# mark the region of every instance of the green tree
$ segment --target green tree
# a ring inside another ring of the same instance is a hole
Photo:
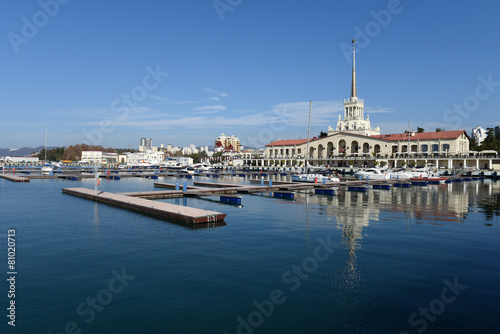
[[[487,128],[487,136],[485,140],[482,143],[479,148],[479,150],[491,150],[500,151],[500,140],[495,136],[495,132],[494,128]]]
[[[426,130],[422,128],[420,128],[422,127],[417,127],[417,133],[422,133]]]
[[[435,132],[443,132],[446,130],[443,128],[436,128]]]
[[[194,163],[199,163],[203,161],[207,158],[207,153],[204,151],[201,152],[189,155],[193,160]]]
[[[47,161],[59,161],[63,159],[63,155],[65,150],[65,147],[57,147],[59,148],[45,150],[45,148],[41,150],[39,154],[38,153],[38,158],[41,160],[45,160],[45,154],[47,158]]]
[[[328,136],[328,134],[326,132],[322,131],[321,131],[319,135],[319,138],[323,138]]]
[[[469,145],[469,149],[472,151],[476,151],[480,150],[480,144],[479,146],[475,138],[476,137],[471,137],[470,140]]]

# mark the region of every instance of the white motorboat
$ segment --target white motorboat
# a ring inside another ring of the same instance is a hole
[[[426,167],[416,167],[411,169],[410,172],[411,173],[413,178],[423,178],[438,177],[439,175],[439,173],[435,172],[431,169],[429,167],[425,166]]]
[[[187,168],[180,169],[179,168],[178,173],[185,174],[195,174],[195,169],[192,167],[185,167]]]
[[[194,170],[203,171],[210,171],[212,167],[209,163],[199,163],[188,166],[194,169]]]
[[[306,173],[301,173],[303,174],[299,174],[293,175],[291,176],[291,180],[295,182],[299,182],[318,183],[327,183],[340,182],[340,178],[336,176],[329,176],[320,174]]]
[[[176,170],[180,170],[186,168],[186,165],[184,165],[174,160],[168,160],[164,162],[159,166],[169,169]]]
[[[408,180],[415,176],[410,172],[404,169],[399,169],[397,170],[387,170],[387,174],[389,175],[389,179],[393,179]]]
[[[363,170],[358,170],[354,175],[355,177],[363,179],[376,180],[383,180],[390,179],[390,175],[385,171],[375,168],[371,168]]]
[[[47,164],[41,168],[42,174],[45,175],[49,175],[52,171],[53,173],[53,168],[48,164]]]

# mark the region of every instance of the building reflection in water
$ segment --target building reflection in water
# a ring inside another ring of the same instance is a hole
[[[451,223],[462,224],[465,218],[471,210],[478,210],[484,213],[487,219],[491,219],[495,215],[500,217],[500,183],[489,180],[438,185],[430,185],[426,187],[398,188],[392,188],[392,190],[378,190],[368,189],[367,193],[359,192],[339,191],[337,196],[332,197],[328,196],[308,194],[305,200],[308,206],[317,206],[320,215],[334,216],[336,220],[336,227],[341,230],[342,238],[341,243],[347,251],[347,258],[346,265],[340,274],[344,279],[354,285],[360,282],[360,274],[356,266],[356,251],[362,248],[363,231],[371,223],[380,221],[382,214],[385,222],[390,221],[392,213],[395,218],[395,222],[401,222],[401,216],[407,224],[407,229],[411,228],[412,223],[420,224],[443,225]],[[309,229],[307,225],[306,232],[307,237]]]
[[[94,224],[97,226],[101,225],[100,224],[100,218],[99,209],[99,205],[96,201],[94,204]]]

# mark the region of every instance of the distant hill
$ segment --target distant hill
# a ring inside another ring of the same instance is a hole
[[[32,152],[37,152],[37,153],[45,147],[43,146],[33,148],[31,147],[24,147],[16,149],[12,148],[11,149],[5,148],[0,148],[0,157],[11,156],[30,156]],[[47,147],[48,151],[50,149],[54,149],[57,147]]]

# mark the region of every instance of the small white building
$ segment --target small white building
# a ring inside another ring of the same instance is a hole
[[[118,155],[117,153],[113,153],[98,151],[82,151],[81,162],[84,163],[104,165],[107,164],[117,164],[118,162]]]
[[[156,151],[148,150],[144,152],[128,153],[127,152],[127,156],[126,160],[128,165],[136,165],[145,164],[158,165],[165,161],[165,153],[162,151]]]
[[[30,156],[8,156],[6,157],[5,158],[5,162],[10,163],[37,163],[39,162],[39,158],[38,157]]]
[[[193,164],[193,159],[189,157],[176,157],[172,158],[177,161],[176,162],[184,166],[188,166]]]

